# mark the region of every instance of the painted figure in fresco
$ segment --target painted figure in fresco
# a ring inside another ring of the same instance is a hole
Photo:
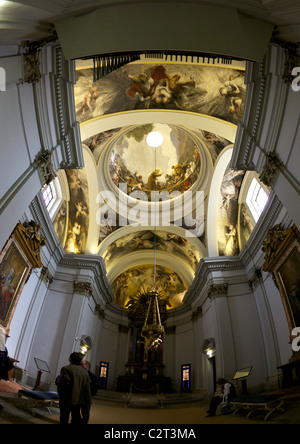
[[[156,183],[157,179],[163,175],[163,174],[160,168],[158,168],[154,171],[152,172],[148,179],[148,183],[147,184],[148,190],[153,191],[157,189]]]
[[[107,114],[138,109],[171,109],[195,112],[208,115],[228,121],[236,124],[240,122],[246,95],[246,87],[244,82],[245,74],[242,70],[228,69],[217,67],[213,67],[186,65],[158,65],[150,66],[145,64],[129,65],[113,72],[96,82],[93,81],[93,69],[77,70],[77,82],[75,86],[76,109],[77,119],[81,122]]]
[[[126,183],[128,193],[135,191],[142,191],[149,194],[148,198],[151,198],[150,191],[161,191],[165,190],[171,193],[174,191],[178,191],[178,193],[182,193],[189,189],[195,182],[197,180],[200,169],[200,158],[196,145],[189,159],[172,166],[172,174],[164,174],[160,167],[158,168],[151,173],[146,183],[144,181],[142,176],[136,170],[134,173],[128,170],[124,161],[119,154],[112,152],[110,163],[110,175],[113,182],[117,187],[121,183]],[[161,181],[157,179],[162,178]]]

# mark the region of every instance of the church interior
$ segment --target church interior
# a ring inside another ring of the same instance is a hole
[[[236,407],[250,409],[245,397],[251,397],[263,416],[218,415],[221,423],[253,423],[273,416],[284,423],[300,422],[300,175],[300,4],[292,0],[180,0],[176,1],[132,0],[0,0],[0,353],[6,349],[14,366],[7,381],[0,379],[0,423],[43,422],[42,417],[14,407],[22,389],[47,393],[56,391],[55,381],[73,351],[83,354],[98,379],[98,390],[91,416],[93,423],[188,424],[206,422],[203,414],[218,389],[217,380],[221,377],[233,383],[239,396]],[[47,421],[58,423],[56,412]]]

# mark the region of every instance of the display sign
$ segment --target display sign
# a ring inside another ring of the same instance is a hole
[[[50,373],[50,370],[46,361],[41,360],[37,358],[34,358],[36,365],[38,369],[38,371],[49,373]]]

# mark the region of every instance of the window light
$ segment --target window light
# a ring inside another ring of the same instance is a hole
[[[45,205],[48,210],[49,211],[51,207],[54,202],[55,196],[55,191],[51,184],[50,183],[42,192],[43,198]]]
[[[250,186],[247,197],[246,202],[256,222],[258,221],[268,201],[269,196],[267,193],[257,180],[258,179],[254,178]]]

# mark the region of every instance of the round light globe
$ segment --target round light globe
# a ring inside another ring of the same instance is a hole
[[[163,142],[163,137],[161,133],[156,131],[154,131],[150,133],[149,134],[147,137],[147,144],[153,148],[155,148],[161,146]]]

